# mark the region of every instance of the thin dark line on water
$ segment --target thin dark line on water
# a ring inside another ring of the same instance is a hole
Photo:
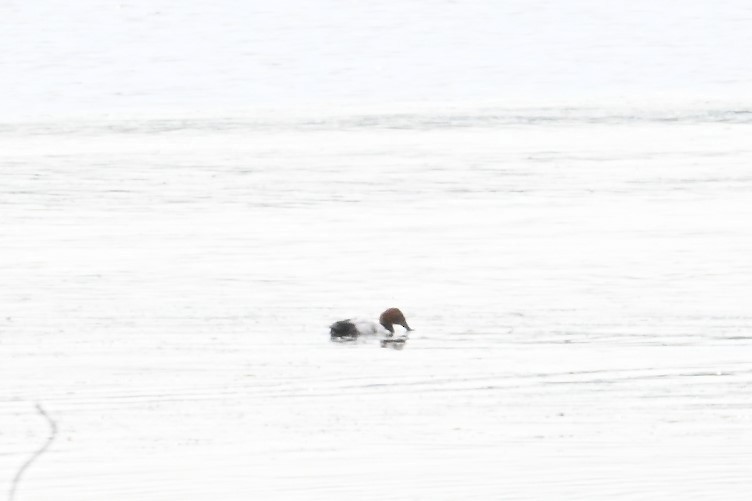
[[[12,482],[8,498],[9,501],[14,501],[18,485],[24,473],[39,456],[46,452],[56,437],[57,436],[58,428],[56,423],[44,410],[40,404],[36,404],[36,408],[39,414],[46,419],[50,426],[50,434],[43,446],[36,451],[18,470]]]

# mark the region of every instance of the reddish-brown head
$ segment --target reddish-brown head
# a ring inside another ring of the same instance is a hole
[[[408,331],[413,330],[408,325],[402,312],[397,308],[389,308],[382,313],[379,318],[379,323],[391,333],[394,333],[393,325],[399,325],[403,327]]]

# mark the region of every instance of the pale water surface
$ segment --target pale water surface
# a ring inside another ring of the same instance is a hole
[[[694,30],[707,3],[691,2],[669,22],[649,27],[672,2],[651,3],[620,14],[611,47],[592,42],[606,28],[582,22],[581,12],[608,15],[600,3],[570,2],[556,16],[547,2],[520,11],[518,24],[497,12],[520,47],[540,53],[544,63],[502,88],[503,67],[525,68],[515,57],[489,70],[499,40],[489,35],[492,3],[387,2],[365,11],[331,9],[332,18],[292,1],[265,8],[271,19],[246,34],[243,22],[260,5],[196,1],[169,12],[166,3],[121,3],[119,10],[71,12],[55,1],[3,6],[3,21],[28,41],[0,64],[19,70],[3,81],[6,113],[0,122],[0,498],[8,492],[20,467],[43,445],[51,430],[34,406],[39,403],[59,427],[53,443],[21,476],[16,500],[481,499],[748,499],[752,488],[752,315],[748,304],[752,279],[752,108],[739,91],[752,73],[737,54],[750,34],[737,24],[749,11],[743,2],[723,2],[705,15],[708,38]],[[415,329],[403,350],[382,349],[375,339],[349,345],[329,342],[327,325],[353,314],[374,317],[389,306],[400,306]],[[525,105],[504,90],[522,88],[545,101],[565,83],[544,33],[564,37],[579,68],[557,104]],[[365,56],[346,42],[386,29],[400,8],[433,14],[394,28],[404,35],[422,27],[428,35],[391,44],[371,44]],[[592,103],[586,90],[653,97],[674,87],[686,69],[692,98],[673,101],[606,99]],[[190,39],[200,48],[201,26],[218,36],[211,41],[240,50],[264,39],[259,52],[190,55],[175,48]],[[407,94],[388,76],[368,80],[364,72],[379,60],[415,84]],[[432,27],[455,26],[464,47],[491,47],[469,60]],[[631,55],[653,57],[658,73],[625,78]],[[318,83],[296,96],[299,104],[282,102],[302,74]],[[316,61],[300,53],[322,32],[330,36]],[[340,65],[342,91],[324,85]],[[79,29],[97,13],[96,36]],[[451,75],[456,85],[433,85],[435,75]],[[432,64],[406,75],[419,55]],[[58,34],[59,44],[28,40]],[[161,74],[153,54],[174,69]],[[671,25],[672,44],[657,34]],[[260,54],[267,54],[272,69],[264,73]],[[140,35],[161,33],[162,45]],[[546,21],[550,29],[524,31]],[[167,31],[145,30],[154,21]]]
[[[752,317],[748,310],[752,241],[750,122],[735,112],[613,119],[582,110],[468,110],[383,116],[127,121],[6,126],[3,135],[2,295],[2,480],[8,485],[17,466],[42,444],[49,430],[32,405],[38,401],[59,424],[58,439],[27,473],[19,499],[301,499],[357,497],[366,499],[557,498],[744,498],[750,487]],[[376,341],[344,346],[328,342],[327,324],[354,314],[375,315],[392,304],[402,307],[415,330],[403,351],[381,349]]]

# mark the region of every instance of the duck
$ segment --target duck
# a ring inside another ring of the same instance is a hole
[[[354,318],[337,321],[330,326],[330,333],[331,339],[354,339],[360,336],[367,335],[377,335],[391,337],[395,334],[394,326],[397,325],[404,327],[408,332],[413,330],[408,324],[404,315],[399,308],[389,308],[380,314],[378,322],[366,319]]]

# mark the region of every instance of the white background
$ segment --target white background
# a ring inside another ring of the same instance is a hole
[[[0,5],[0,490],[7,493],[18,470],[51,433],[34,406],[40,404],[59,427],[54,443],[24,473],[15,493],[18,500],[365,499],[747,499],[752,485],[750,287],[752,283],[752,145],[750,8],[746,2],[370,2],[30,2]],[[374,339],[348,345],[329,343],[327,325],[352,315],[372,317],[391,305],[401,307],[414,330],[403,351],[381,349]]]

